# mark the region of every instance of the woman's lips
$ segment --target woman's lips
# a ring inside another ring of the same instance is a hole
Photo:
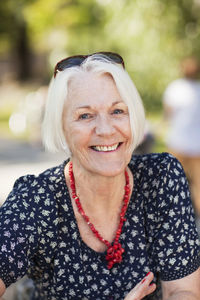
[[[119,143],[118,143],[111,145],[101,145],[91,146],[92,149],[98,152],[107,152],[114,151],[119,148],[119,146],[123,143],[121,142]]]

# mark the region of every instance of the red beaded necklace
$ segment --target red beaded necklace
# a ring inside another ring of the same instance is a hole
[[[94,225],[90,222],[89,218],[85,213],[80,202],[80,200],[76,194],[75,181],[73,171],[73,167],[72,162],[70,162],[69,167],[70,186],[71,188],[72,194],[72,198],[74,199],[77,206],[79,212],[87,223],[94,234],[98,239],[108,247],[106,255],[106,259],[108,263],[107,265],[108,269],[111,269],[115,263],[120,263],[122,260],[122,255],[124,252],[124,250],[119,242],[119,239],[122,231],[123,223],[124,223],[126,219],[124,218],[128,205],[130,191],[129,180],[128,172],[125,170],[125,174],[126,184],[124,188],[125,190],[123,201],[123,203],[120,214],[120,219],[117,231],[114,240],[112,244],[108,241],[103,238],[99,232],[95,229]]]

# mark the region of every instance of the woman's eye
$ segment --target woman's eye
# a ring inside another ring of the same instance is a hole
[[[85,114],[81,114],[79,117],[79,119],[81,119],[82,120],[91,118],[91,115],[87,113],[83,113]]]
[[[121,109],[115,109],[113,112],[113,114],[123,114],[125,112]]]

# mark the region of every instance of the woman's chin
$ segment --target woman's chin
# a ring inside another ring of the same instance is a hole
[[[116,176],[120,174],[125,171],[127,164],[123,163],[119,163],[113,164],[106,163],[105,165],[103,164],[94,167],[94,164],[91,171],[95,174],[98,175],[107,177],[111,177]]]

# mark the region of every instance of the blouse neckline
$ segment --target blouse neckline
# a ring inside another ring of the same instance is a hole
[[[74,231],[75,231],[77,235],[78,241],[80,241],[80,245],[81,245],[88,251],[94,255],[102,257],[103,256],[105,256],[107,250],[100,252],[96,251],[86,244],[81,237],[77,222],[72,204],[70,195],[69,190],[67,186],[64,171],[64,169],[66,165],[69,161],[70,159],[66,160],[65,160],[61,166],[61,170],[62,182],[63,186],[66,187],[65,192],[66,199],[69,210],[69,213],[75,225]],[[129,219],[127,217],[129,214],[130,216],[131,208],[134,200],[136,206],[137,198],[136,198],[139,180],[136,176],[132,177],[134,178],[133,187],[128,206],[125,216],[125,218]],[[133,174],[134,165],[129,163],[128,166],[130,170],[132,173]],[[126,224],[127,220],[124,223],[123,227],[122,232],[123,233],[124,228]]]

